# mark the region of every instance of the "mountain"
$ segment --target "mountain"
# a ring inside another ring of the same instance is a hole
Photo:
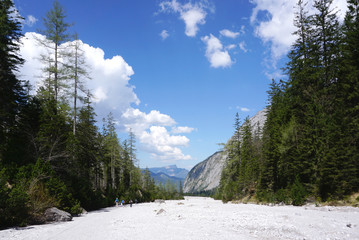
[[[220,179],[222,171],[226,161],[226,155],[221,151],[215,153],[209,157],[205,160],[201,162],[191,169],[184,181],[183,190],[186,193],[198,193],[202,191],[210,191],[214,189],[219,186]],[[250,122],[253,130],[253,133],[259,126],[262,130],[266,119],[266,114],[267,110],[263,109],[254,116],[250,118]]]
[[[207,191],[211,190],[215,188],[219,185],[221,174],[223,168],[226,160],[226,155],[221,151],[215,153],[202,162],[201,162],[191,169],[186,178],[184,182],[183,189],[183,193],[197,193],[201,191]]]
[[[153,168],[149,168],[149,171],[156,174],[161,173],[163,173],[171,177],[180,178],[184,180],[187,175],[189,171],[187,169],[179,168],[178,169],[176,165],[171,165],[169,166]]]
[[[156,185],[159,185],[160,182],[163,186],[164,185],[169,181],[174,184],[178,187],[180,186],[180,183],[181,181],[183,186],[184,179],[182,178],[173,177],[161,172],[157,173],[150,172],[151,174],[151,176],[154,180]]]
[[[154,180],[156,185],[160,184],[164,185],[169,181],[176,185],[179,191],[180,182],[183,186],[183,183],[189,171],[187,169],[179,168],[178,169],[176,165],[169,165],[169,166],[152,168],[147,169],[151,172],[151,176]]]

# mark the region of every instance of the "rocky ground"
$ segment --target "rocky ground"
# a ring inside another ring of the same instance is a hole
[[[210,198],[188,197],[181,201],[171,201],[148,203],[122,207],[112,207],[89,213],[80,217],[75,217],[73,221],[6,230],[0,231],[0,239],[38,239],[42,240],[53,239],[74,239],[78,240],[101,239],[197,239],[297,239],[359,239],[359,209],[351,207],[325,207],[305,206],[301,207],[287,206],[270,206],[250,204],[224,204],[220,201],[216,201]]]

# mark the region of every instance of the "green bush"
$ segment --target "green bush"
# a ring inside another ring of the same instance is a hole
[[[6,202],[5,215],[6,213],[7,222],[8,226],[13,226],[17,225],[20,226],[24,226],[28,224],[30,215],[29,212],[29,197],[26,192],[23,186],[19,185],[12,188],[8,196],[8,198]]]
[[[282,189],[278,190],[274,195],[274,198],[276,203],[280,203],[283,202],[285,204],[290,204],[291,200],[289,192],[287,189]]]
[[[292,186],[290,191],[291,193],[292,204],[296,206],[300,206],[304,204],[305,202],[306,197],[307,193],[305,188],[301,182],[299,181],[299,177],[296,177],[295,181]]]

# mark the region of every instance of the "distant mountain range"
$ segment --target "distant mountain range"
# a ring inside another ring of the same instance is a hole
[[[169,166],[153,168],[149,168],[149,172],[150,171],[153,173],[163,173],[171,177],[174,177],[184,179],[187,175],[189,171],[185,169],[181,168],[177,168],[177,166],[175,165],[169,165]]]
[[[150,171],[151,175],[155,182],[157,184],[162,183],[160,184],[164,185],[169,181],[173,183],[177,186],[179,187],[181,181],[183,186],[183,184],[185,179],[189,171],[185,169],[181,168],[177,168],[177,166],[175,165],[170,165],[170,166],[151,168],[147,169]]]

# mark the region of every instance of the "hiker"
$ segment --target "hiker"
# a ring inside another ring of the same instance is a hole
[[[115,199],[116,207],[120,206],[119,205],[119,199],[117,198]]]
[[[122,199],[121,205],[124,206],[125,205],[125,201],[123,200]]]
[[[130,207],[132,207],[133,202],[132,199],[128,202],[130,203]]]

